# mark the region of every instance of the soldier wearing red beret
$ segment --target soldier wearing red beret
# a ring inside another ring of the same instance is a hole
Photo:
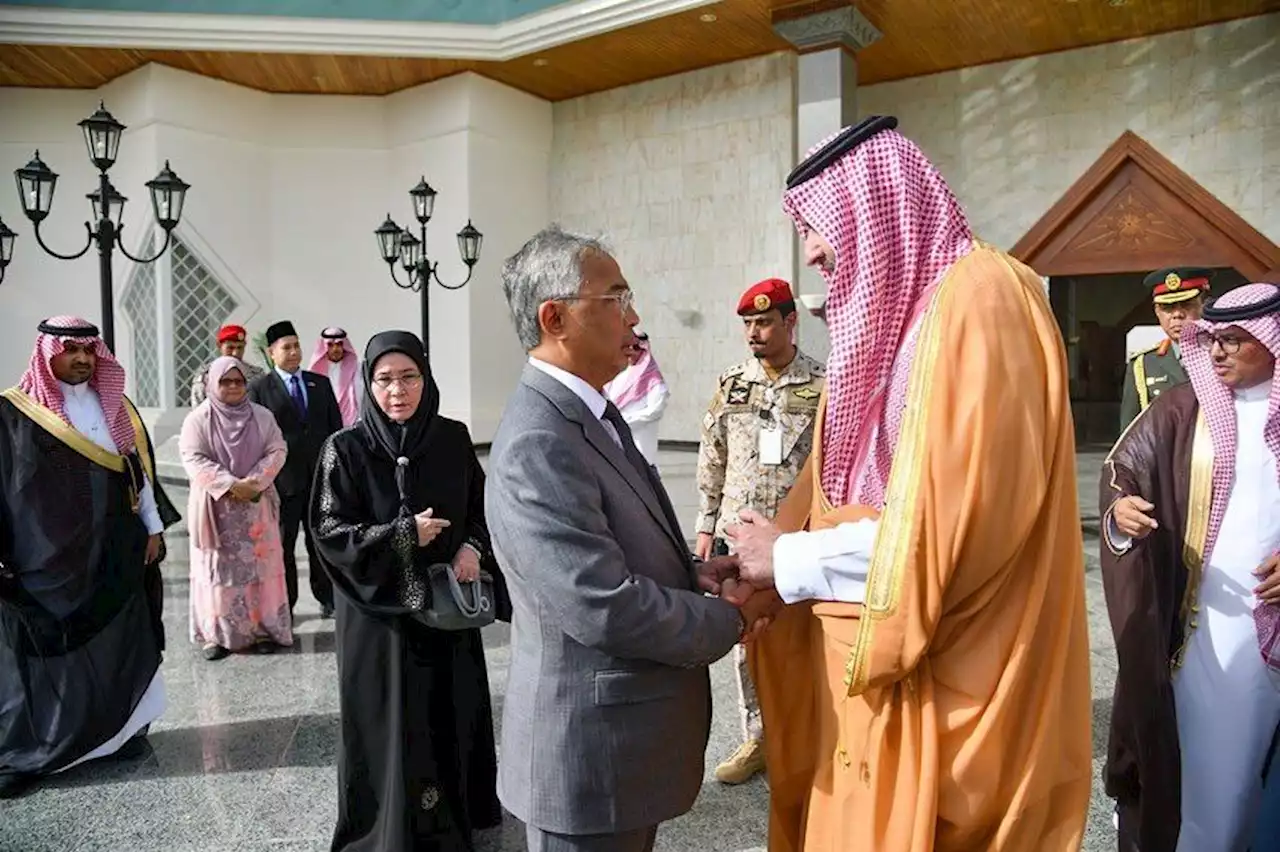
[[[244,326],[229,324],[221,326],[216,335],[217,350],[220,356],[234,357],[245,363],[245,376],[246,384],[265,374],[263,369],[255,365],[244,362],[247,343],[247,333]],[[195,408],[205,399],[205,389],[210,363],[204,365],[192,379],[190,394],[190,407]]]
[[[812,447],[814,421],[825,380],[824,365],[801,352],[793,342],[797,319],[795,300],[789,283],[772,277],[749,287],[736,305],[752,357],[724,371],[703,423],[697,474],[700,507],[697,522],[697,555],[704,559],[724,549],[723,526],[738,522],[740,510],[751,508],[772,519],[795,481]],[[728,784],[744,783],[764,768],[763,734],[758,704],[747,668],[745,654],[741,645],[735,651],[745,743],[715,771],[717,779]]]

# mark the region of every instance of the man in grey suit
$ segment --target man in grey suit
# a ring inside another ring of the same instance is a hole
[[[644,852],[652,848],[659,823],[689,811],[701,786],[711,714],[708,665],[732,650],[748,625],[757,626],[762,598],[734,585],[735,558],[694,563],[658,474],[636,450],[625,421],[601,391],[625,366],[638,318],[632,306],[632,293],[615,260],[599,242],[550,227],[535,236],[503,266],[503,285],[519,337],[531,357],[493,441],[485,509],[495,549],[505,572],[513,605],[512,652],[502,731],[498,794],[506,808],[525,823],[530,852]],[[702,594],[721,589],[724,599]]]

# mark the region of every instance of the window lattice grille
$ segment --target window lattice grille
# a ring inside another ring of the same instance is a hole
[[[132,370],[134,382],[134,403],[143,407],[157,407],[161,404],[156,289],[156,269],[154,264],[134,264],[122,302],[122,306],[129,320],[132,333]],[[139,256],[150,257],[154,249],[154,238],[149,236]]]
[[[175,236],[172,247],[171,266],[174,342],[174,365],[175,399],[179,405],[187,404],[190,384],[195,375],[214,355],[214,342],[217,330],[238,305],[231,293],[218,281],[214,275],[182,241]]]

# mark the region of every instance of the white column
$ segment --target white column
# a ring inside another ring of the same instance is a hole
[[[882,34],[855,8],[849,7],[778,22],[774,25],[775,32],[798,48],[796,116],[796,149],[799,158],[819,142],[858,120],[856,105],[857,68],[855,52],[878,40]],[[800,323],[800,344],[810,355],[825,360],[829,347],[825,326],[802,309]],[[825,284],[820,274],[804,265],[803,249],[797,238],[795,253],[796,260],[793,278],[797,294],[825,294]]]

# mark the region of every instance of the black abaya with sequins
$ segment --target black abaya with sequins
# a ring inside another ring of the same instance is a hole
[[[445,632],[429,629],[411,615],[426,606],[426,568],[433,563],[449,563],[465,542],[482,552],[484,569],[495,572],[483,510],[484,476],[465,425],[437,416],[438,396],[428,373],[421,414],[430,418],[430,439],[410,450],[398,484],[396,461],[365,421],[331,436],[320,455],[309,518],[322,562],[334,581],[342,738],[339,759],[339,815],[332,848],[336,852],[401,852],[473,850],[472,830],[498,825],[502,815],[496,792],[496,757],[490,693],[480,631]],[[418,547],[412,515],[429,508],[452,523],[427,548]],[[374,400],[366,399],[365,418],[379,416]]]

